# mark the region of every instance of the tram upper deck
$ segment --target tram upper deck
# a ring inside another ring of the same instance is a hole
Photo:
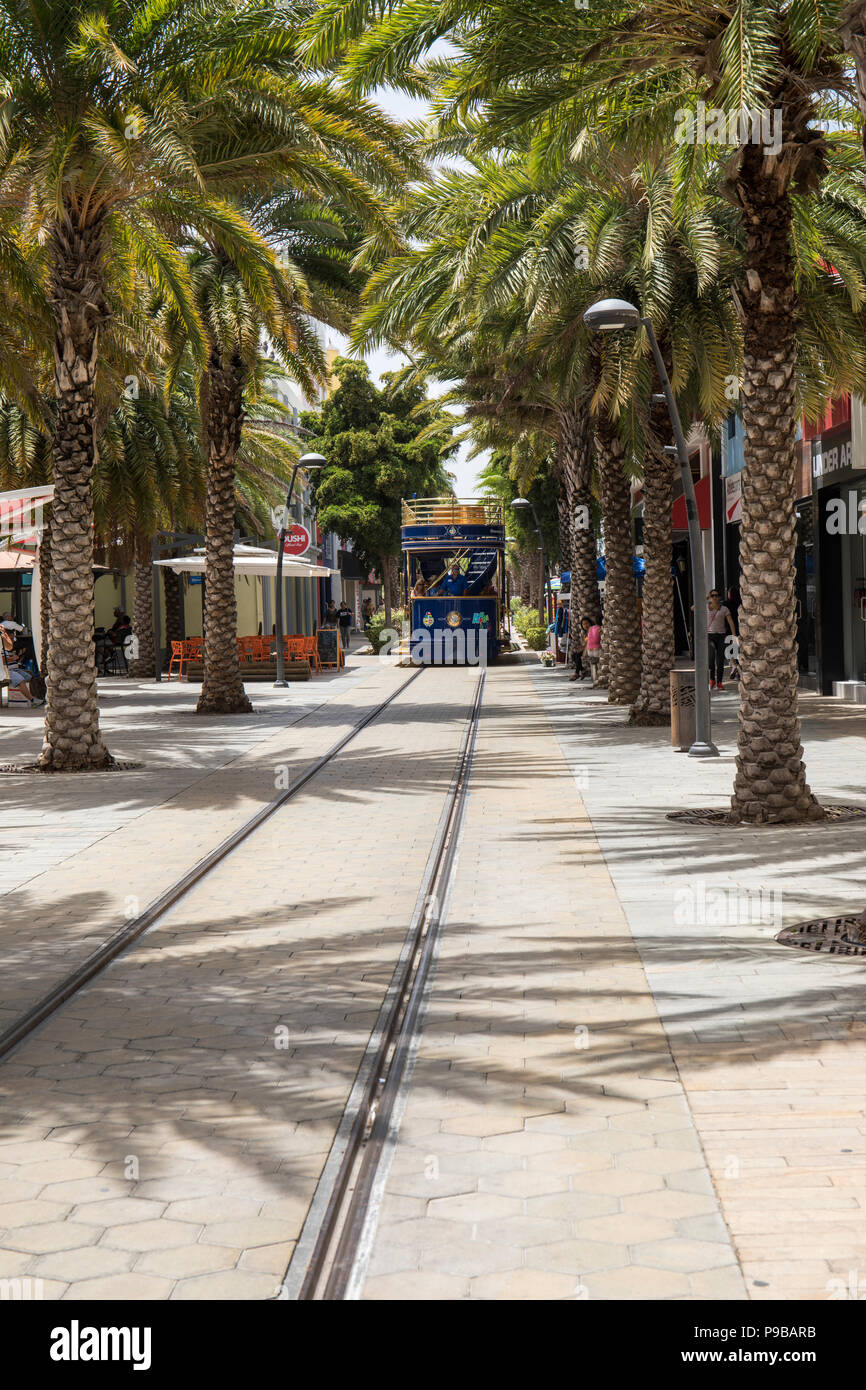
[[[414,658],[426,664],[473,664],[494,659],[507,639],[504,627],[505,601],[505,531],[503,502],[495,499],[461,499],[449,496],[402,501],[403,593],[411,624]]]

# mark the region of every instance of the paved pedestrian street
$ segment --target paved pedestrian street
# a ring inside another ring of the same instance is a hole
[[[130,682],[108,686],[102,723],[112,752],[141,766],[125,772],[58,778],[3,773],[2,1024],[7,1027],[128,921],[393,696],[334,758],[123,953],[0,1060],[0,1279],[38,1279],[45,1300],[263,1300],[298,1298],[319,1246],[360,1089],[376,1081],[372,1060],[418,914],[428,910],[437,835],[453,836],[454,867],[393,1102],[346,1296],[361,1300],[829,1300],[866,1286],[866,1016],[862,960],[788,949],[773,939],[784,925],[861,906],[866,823],[722,830],[667,820],[668,810],[726,805],[733,771],[737,691],[713,699],[714,733],[722,756],[705,762],[673,752],[666,729],[626,728],[624,710],[521,652],[487,669],[465,800],[451,831],[447,817],[479,674],[473,667],[412,670],[363,656],[311,687],[255,692],[256,716],[196,720],[187,687]],[[861,801],[866,714],[808,693],[802,697],[804,750],[812,788],[824,803]],[[38,746],[35,713],[3,722],[3,759],[22,762]]]

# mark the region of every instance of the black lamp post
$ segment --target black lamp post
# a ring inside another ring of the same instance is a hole
[[[684,432],[666,369],[650,319],[641,315],[636,307],[624,300],[608,299],[593,304],[583,315],[584,324],[593,331],[612,331],[645,328],[663,389],[663,397],[653,397],[666,402],[675,440],[675,447],[667,446],[665,451],[675,453],[679,461],[687,515],[692,577],[692,588],[695,623],[696,711],[696,739],[689,749],[689,755],[702,757],[719,755],[711,737],[710,697],[708,683],[708,639],[707,624],[703,617],[706,603],[706,588],[696,499]]]
[[[531,510],[535,529],[540,541],[539,548],[542,560],[542,602],[539,608],[539,615],[542,625],[546,628],[548,620],[548,578],[546,554],[540,524],[535,507],[529,499],[519,497],[512,500],[511,507],[515,510],[520,511]]]
[[[296,477],[299,469],[303,468],[305,472],[326,467],[327,461],[320,453],[306,453],[294,465],[284,507],[278,539],[275,606],[276,646],[276,674],[275,687],[287,687],[284,669],[283,628],[282,576],[284,545]]]

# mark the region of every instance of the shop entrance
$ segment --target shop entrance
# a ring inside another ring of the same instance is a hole
[[[816,594],[812,499],[806,499],[798,505],[796,516],[795,592],[798,652],[798,665],[801,684],[817,690],[818,671],[816,635],[817,631],[816,618],[817,609]]]

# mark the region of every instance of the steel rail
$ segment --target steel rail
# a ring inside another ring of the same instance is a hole
[[[486,673],[482,670],[478,679],[447,798],[427,864],[410,933],[410,949],[401,955],[397,988],[392,993],[377,1053],[361,1103],[354,1117],[347,1143],[298,1295],[299,1301],[342,1300],[346,1297],[368,1215],[370,1200],[419,1020],[453,874],[481,710]]]
[[[58,1010],[84,986],[117,958],[210,873],[238,846],[248,838],[289,801],[350,742],[385,710],[426,668],[420,667],[390,695],[361,719],[323,755],[307,768],[290,787],[281,792],[148,905],[144,911],[114,933],[50,991],[38,1000],[0,1033],[0,1060],[6,1056]]]

